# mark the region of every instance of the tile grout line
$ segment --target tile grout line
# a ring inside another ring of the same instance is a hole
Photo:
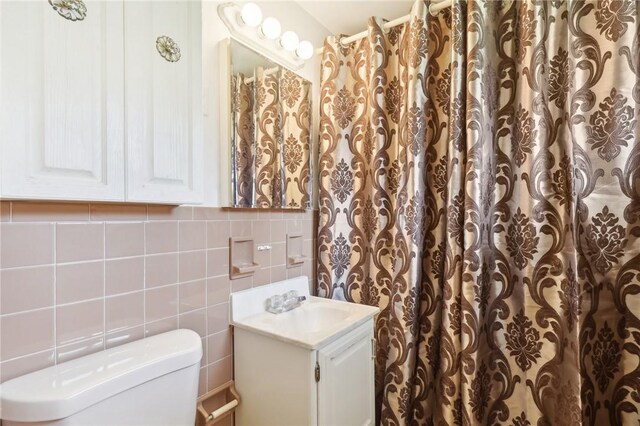
[[[142,285],[143,291],[143,305],[142,338],[146,338],[147,331],[146,328],[147,321],[146,317],[147,289],[147,225],[149,222],[148,220],[142,224],[143,228],[143,281]],[[147,210],[147,220],[148,218],[148,208]]]
[[[209,224],[205,222],[205,279],[204,277],[205,285],[205,295],[204,293],[205,301],[205,336],[203,348],[203,353],[206,345],[206,358],[204,362],[205,366],[203,370],[204,372],[204,387],[207,391],[205,393],[209,391],[208,376],[209,355],[208,351],[209,329],[208,312],[209,314],[208,293],[208,285],[209,265],[207,252],[209,245]]]
[[[31,313],[35,313],[57,308],[61,308],[79,305],[85,303],[99,301],[103,299],[114,299],[120,297],[146,292],[144,288],[108,295],[88,298],[60,304],[56,304],[23,310],[7,313],[0,315],[2,318]],[[206,285],[207,280],[225,277],[225,275],[219,275],[217,276],[192,280],[182,284],[192,284],[202,282]],[[148,290],[162,289],[177,285],[179,283],[175,283],[165,284],[152,287]],[[209,305],[213,307],[228,303],[228,301],[224,301]],[[195,308],[188,311],[182,312],[185,313],[205,308]],[[140,326],[139,324],[126,327],[129,328]],[[43,265],[48,266],[55,267],[55,265]],[[53,278],[55,281],[55,273]]]
[[[177,248],[178,252],[177,267],[177,282],[175,292],[175,296],[176,304],[175,309],[176,321],[176,325],[179,330],[181,324],[179,313],[179,288],[181,280],[180,265],[180,248],[181,244],[180,229],[180,222],[182,221],[177,220],[175,225],[177,228]],[[193,218],[193,209],[191,215]]]
[[[42,355],[51,351],[54,351],[54,349],[50,348],[48,349],[39,350],[35,352],[31,352],[27,354],[17,356],[4,360],[4,358],[0,364],[4,364],[10,362],[19,361],[35,355]]]
[[[129,260],[141,258],[146,255],[135,255],[131,256],[103,259],[105,258],[96,258],[81,260],[63,262],[55,263],[54,262],[19,266],[13,266],[5,268],[2,268],[2,270],[9,271],[17,271],[27,269],[37,268],[44,267],[52,267],[56,265],[61,266],[69,266],[80,265],[88,263],[109,262],[114,261],[125,260]],[[148,256],[157,256],[164,255],[179,254],[176,252],[168,252],[164,253],[157,253],[151,254]],[[55,228],[56,223],[51,223]],[[201,250],[192,250],[192,252],[199,251]]]
[[[57,232],[57,223],[53,223],[53,267],[53,334],[53,347],[54,351],[53,354],[54,358],[53,361],[54,365],[57,365],[58,351],[57,342],[58,338],[57,333],[58,333],[57,326],[57,262],[57,241],[58,237]]]
[[[103,222],[103,257],[102,261],[103,277],[103,293],[102,297],[103,313],[103,326],[102,349],[106,351],[107,343],[107,334],[106,313],[107,308],[106,303],[107,300],[106,295],[106,279],[107,281],[106,272],[106,257],[107,253],[106,230],[106,224],[107,223]]]
[[[2,382],[2,370],[3,366],[2,351],[2,319],[0,315],[0,382]],[[2,284],[1,275],[0,276],[0,312],[2,311],[1,298],[2,298],[1,293]],[[9,215],[8,220],[10,224],[11,221],[11,216],[12,204],[10,201],[8,205],[9,207]],[[0,248],[1,250],[2,234],[2,230],[3,226],[0,226]],[[2,272],[1,263],[1,254],[0,257],[0,273]]]

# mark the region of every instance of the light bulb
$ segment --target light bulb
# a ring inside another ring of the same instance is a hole
[[[260,8],[257,4],[250,2],[243,4],[240,15],[243,23],[251,27],[257,27],[261,23],[262,19],[262,12]]]
[[[298,35],[292,31],[287,31],[282,34],[280,39],[280,43],[282,47],[286,50],[290,51],[294,51],[298,48],[299,40]]]
[[[300,42],[296,51],[297,56],[305,60],[309,59],[313,56],[314,50],[313,45],[308,41],[305,40]]]
[[[262,23],[261,27],[261,31],[262,35],[268,39],[273,40],[277,39],[281,33],[281,25],[278,20],[272,17],[267,17]]]

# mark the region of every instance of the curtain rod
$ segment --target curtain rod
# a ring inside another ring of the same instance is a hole
[[[271,68],[265,69],[263,71],[263,75],[266,76],[272,75],[280,70],[280,66],[276,66]],[[252,75],[252,77],[245,78],[244,81],[246,83],[250,83],[254,82],[256,77]]]
[[[429,12],[433,15],[437,15],[438,12],[449,7],[451,7],[454,0],[433,0],[429,6]],[[383,25],[383,29],[387,30],[399,25],[409,22],[411,14],[406,15],[387,22]],[[345,38],[340,41],[343,46],[366,37],[369,32],[366,30]],[[316,54],[320,55],[323,51],[323,47],[316,49]]]

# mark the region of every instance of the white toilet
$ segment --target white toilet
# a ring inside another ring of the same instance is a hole
[[[53,366],[0,384],[0,416],[3,426],[21,426],[35,424],[39,426],[132,425],[194,425],[195,418],[200,362],[202,355],[202,344],[198,334],[190,330],[175,330]]]

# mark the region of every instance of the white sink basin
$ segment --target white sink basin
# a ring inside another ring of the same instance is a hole
[[[315,349],[338,338],[367,320],[379,312],[379,308],[364,305],[309,296],[306,277],[302,279],[294,279],[231,294],[231,322],[234,326],[285,341],[311,349]],[[265,299],[275,294],[281,294],[292,289],[307,297],[300,307],[281,314],[275,314],[265,311]]]
[[[311,303],[304,304],[298,309],[288,312],[293,327],[301,332],[318,332],[325,328],[330,327],[334,324],[341,322],[348,318],[350,314],[348,311],[329,306],[322,303]]]

